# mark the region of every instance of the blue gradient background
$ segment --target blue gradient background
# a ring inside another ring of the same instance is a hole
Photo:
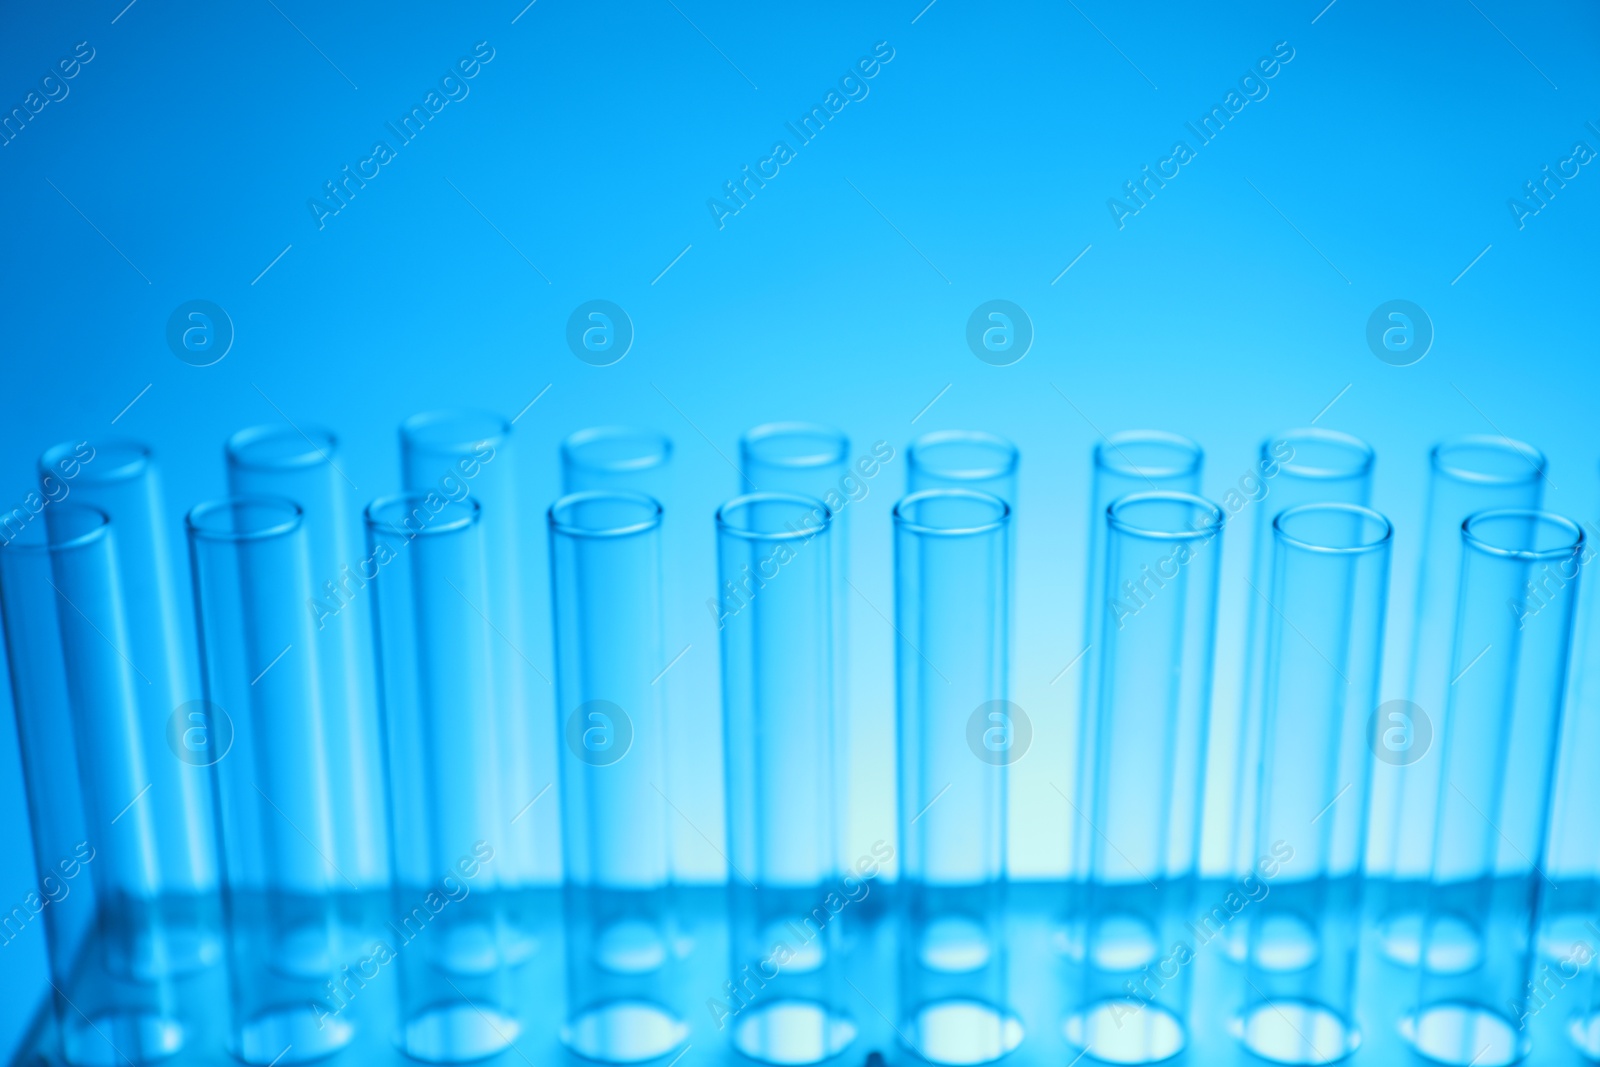
[[[1581,139],[1600,150],[1600,13],[1592,4],[1520,6],[1503,1],[1244,3],[1224,12],[1154,4],[747,4],[707,0],[435,6],[96,2],[0,6],[0,106],[9,111],[83,39],[96,56],[0,155],[7,252],[0,260],[4,339],[0,477],[9,509],[29,489],[34,457],[54,440],[116,434],[149,440],[163,464],[172,516],[224,491],[221,442],[238,427],[286,419],[335,429],[362,501],[399,487],[397,421],[421,408],[473,404],[512,415],[550,386],[518,423],[534,595],[544,595],[542,508],[555,493],[559,438],[594,422],[643,422],[674,436],[682,505],[668,549],[689,590],[671,625],[692,649],[672,672],[679,866],[689,878],[719,879],[722,860],[695,828],[720,836],[719,742],[714,629],[703,605],[714,579],[713,507],[734,491],[737,434],[758,422],[799,417],[840,424],[860,450],[949,426],[1007,433],[1023,449],[1014,698],[1034,717],[1035,747],[1016,768],[1011,842],[1018,875],[1044,878],[1065,871],[1070,813],[1051,786],[1071,784],[1077,676],[1050,683],[1079,650],[1089,451],[1099,431],[1152,426],[1192,435],[1207,448],[1206,491],[1217,497],[1247,469],[1261,436],[1314,418],[1372,441],[1379,456],[1375,502],[1398,526],[1386,696],[1398,695],[1428,445],[1451,432],[1502,432],[1537,443],[1552,456],[1550,507],[1583,518],[1597,513],[1595,271],[1600,165],[1588,165],[1520,232],[1505,202]],[[892,641],[889,506],[904,484],[903,450],[852,517],[854,738],[851,842],[893,837]],[[1205,857],[1222,867],[1233,784],[1232,733],[1252,513],[1227,533]],[[1173,144],[1280,40],[1296,50],[1269,88],[1119,232],[1105,201]],[[496,58],[320,232],[306,203],[473,49],[486,39]],[[880,40],[896,55],[829,127],[719,231],[705,202],[771,146]],[[35,884],[10,721],[0,731],[0,900],[7,909]],[[230,355],[209,369],[182,364],[164,344],[168,314],[193,297],[226,307],[238,333]],[[1427,308],[1438,333],[1429,356],[1408,369],[1380,363],[1363,339],[1369,312],[1396,297]],[[580,363],[563,341],[568,313],[593,297],[616,301],[636,325],[634,349],[612,368]],[[962,336],[972,308],[995,297],[1020,303],[1037,329],[1028,357],[1003,369],[976,360]],[[0,954],[0,1051],[10,1050],[45,987],[41,925]],[[549,664],[542,599],[529,656]]]

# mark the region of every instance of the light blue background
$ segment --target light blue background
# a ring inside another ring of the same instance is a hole
[[[173,515],[223,491],[222,440],[241,426],[285,419],[335,428],[363,500],[398,488],[397,421],[444,404],[486,406],[510,416],[549,387],[518,422],[530,551],[543,561],[542,507],[556,491],[555,444],[569,431],[604,421],[660,426],[676,439],[682,501],[669,552],[690,594],[675,605],[673,631],[694,647],[672,671],[679,865],[689,878],[720,878],[720,824],[715,634],[703,604],[713,579],[712,509],[737,486],[727,462],[743,429],[776,418],[836,422],[864,449],[942,427],[986,428],[1012,436],[1023,450],[1015,698],[1034,718],[1035,745],[1015,771],[1013,869],[1026,877],[1064,872],[1070,813],[1051,785],[1070,791],[1077,675],[1052,681],[1079,650],[1089,450],[1101,430],[1165,427],[1205,444],[1207,492],[1218,496],[1246,470],[1261,436],[1314,418],[1367,438],[1379,452],[1376,504],[1398,524],[1392,632],[1406,635],[1427,446],[1451,432],[1506,432],[1548,450],[1553,509],[1594,516],[1595,267],[1600,167],[1590,164],[1519,232],[1506,201],[1580,139],[1600,150],[1596,9],[1487,0],[1244,4],[1225,12],[1164,4],[752,4],[689,0],[610,4],[334,5],[265,0],[231,4],[94,2],[0,7],[0,107],[10,110],[81,40],[96,56],[0,155],[0,202],[6,205],[0,477],[9,508],[31,486],[33,457],[56,439],[119,434],[151,441],[164,467]],[[893,838],[891,655],[888,508],[904,484],[903,450],[852,515],[854,714],[851,843]],[[1120,231],[1105,202],[1223,97],[1280,40],[1296,50],[1269,89]],[[496,51],[471,86],[320,232],[306,204],[482,40]],[[869,88],[720,231],[705,204],[882,40],[895,51]],[[1214,870],[1223,861],[1250,512],[1227,535],[1206,855]],[[34,885],[12,731],[0,747],[0,900],[7,909]],[[238,328],[232,352],[211,368],[185,366],[164,344],[168,314],[192,297],[217,301]],[[592,297],[618,302],[638,331],[631,353],[609,369],[580,363],[563,342],[567,315]],[[1037,329],[1028,357],[1006,369],[979,362],[962,337],[972,308],[995,297],[1020,303]],[[1393,297],[1426,307],[1438,336],[1421,364],[1387,367],[1365,347],[1368,313]],[[44,987],[41,926],[0,951],[0,1049],[10,1047]],[[1384,694],[1398,695],[1400,641],[1393,641]]]

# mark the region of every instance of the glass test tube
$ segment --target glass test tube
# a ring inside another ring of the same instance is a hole
[[[119,819],[116,811],[136,795],[144,780],[142,747],[123,752],[96,740],[137,712],[131,689],[139,682],[121,652],[130,646],[122,613],[111,524],[104,512],[74,503],[54,502],[54,523],[34,522],[9,534],[0,548],[0,600],[40,892],[24,902],[29,912],[43,912],[61,1057],[79,1067],[154,1063],[180,1051],[188,1035],[167,967],[129,968],[131,962],[161,963],[151,950],[167,943],[151,889],[154,855],[144,851],[154,831],[150,809],[133,803]],[[3,939],[13,938],[12,912]]]
[[[501,1052],[521,1030],[507,966],[518,958],[499,884],[499,857],[510,824],[499,775],[496,676],[490,667],[494,636],[484,607],[491,584],[480,504],[474,500],[451,501],[437,494],[411,493],[375,500],[365,512],[369,552],[379,565],[373,582],[383,729],[387,747],[389,824],[394,844],[393,914],[383,947],[398,960],[400,995],[399,1043],[408,1056],[432,1063],[466,1062]]]
[[[347,969],[340,973],[341,930],[356,925],[349,904],[356,887],[334,862],[337,843],[327,718],[320,678],[322,648],[307,603],[314,590],[302,510],[290,500],[273,497],[242,497],[199,505],[187,517],[205,696],[215,750],[209,755],[217,797],[231,996],[229,1052],[249,1064],[300,1063],[326,1056],[349,1043],[357,1029],[350,1002],[361,1002]]]
[[[221,958],[221,944],[214,930],[217,863],[210,774],[201,761],[175,755],[167,740],[173,720],[196,712],[200,693],[191,650],[185,639],[175,585],[165,501],[157,465],[148,447],[130,441],[61,443],[44,451],[37,465],[46,494],[53,478],[65,485],[72,502],[100,509],[115,526],[110,548],[119,591],[116,609],[125,619],[126,643],[120,646],[133,668],[134,686],[122,696],[130,702],[125,713],[109,715],[94,734],[108,750],[127,754],[127,766],[142,768],[148,789],[138,805],[147,809],[146,857],[132,868],[108,864],[100,876],[115,879],[126,873],[130,881],[107,884],[106,907],[123,895],[146,900],[159,895],[165,915],[160,944],[148,944],[149,955],[129,962],[136,971],[164,968],[176,974],[207,967]],[[90,826],[103,825],[130,799],[107,796],[109,811],[88,813]],[[67,516],[53,505],[43,510],[47,525]]]
[[[661,483],[673,453],[672,441],[664,434],[650,429],[624,426],[601,426],[578,431],[565,438],[560,447],[563,495],[591,491],[637,492],[660,498]]]
[[[568,1016],[560,1035],[569,1049],[591,1060],[629,1064],[662,1056],[681,1045],[688,1031],[673,1003],[678,984],[668,845],[668,801],[664,792],[665,730],[656,678],[663,665],[661,506],[640,494],[589,492],[564,497],[549,508],[563,841],[566,876]]]
[[[1064,1029],[1069,1042],[1105,1061],[1148,1064],[1173,1056],[1187,1045],[1192,956],[1217,930],[1202,938],[1187,928],[1199,829],[1199,802],[1208,724],[1223,510],[1202,498],[1185,493],[1153,492],[1125,495],[1107,507],[1105,566],[1097,586],[1102,619],[1098,701],[1084,725],[1095,741],[1079,750],[1090,765],[1077,808],[1089,846],[1082,991]]]
[[[494,638],[489,647],[498,722],[500,777],[509,820],[496,841],[496,876],[501,887],[526,886],[535,880],[537,848],[553,846],[557,814],[533,802],[550,783],[555,768],[548,756],[549,679],[532,663],[525,616],[526,584],[521,545],[517,452],[510,423],[488,412],[447,410],[415,414],[401,424],[403,487],[407,493],[433,493],[451,502],[471,498],[483,505],[482,526],[490,582],[487,599],[479,604],[488,618]],[[514,929],[530,931],[519,937],[518,957],[533,952],[532,917],[511,916]]]
[[[1024,1030],[1008,998],[1005,951],[1006,808],[1008,767],[1027,750],[1029,737],[1017,735],[1026,719],[1009,700],[1008,646],[1011,579],[1011,506],[997,496],[963,489],[934,489],[910,494],[894,507],[896,627],[904,639],[896,645],[899,804],[903,921],[900,952],[902,1034],[919,1057],[933,1064],[977,1064],[995,1061],[1018,1047]]]
[[[331,432],[314,428],[260,426],[239,431],[229,438],[225,449],[229,489],[232,496],[276,496],[292,500],[302,508],[314,590],[309,610],[315,613],[327,748],[330,764],[340,769],[333,782],[336,852],[330,858],[362,890],[387,889],[389,871],[388,838],[385,832],[382,758],[373,667],[372,613],[363,596],[371,564],[364,571],[357,511],[348,494],[349,481],[337,465],[339,442]]]
[[[831,589],[833,646],[834,768],[839,822],[837,863],[844,868],[854,861],[850,831],[852,747],[850,741],[851,705],[849,655],[849,535],[851,506],[867,498],[869,481],[894,454],[886,444],[887,456],[877,450],[851,464],[849,438],[839,429],[806,422],[772,422],[749,429],[739,440],[741,478],[736,493],[771,492],[798,494],[822,501],[830,511]]]
[[[1020,456],[1015,445],[1000,436],[982,431],[945,430],[925,434],[913,441],[908,450],[908,494],[936,488],[958,488],[987,493],[1006,501],[1015,512],[1017,497],[1017,478]]]
[[[1199,493],[1204,454],[1200,446],[1186,437],[1161,431],[1135,430],[1112,434],[1094,447],[1090,515],[1087,533],[1089,547],[1085,586],[1085,621],[1080,650],[1074,654],[1081,659],[1082,686],[1080,691],[1079,724],[1082,741],[1092,749],[1102,656],[1100,637],[1106,612],[1099,596],[1105,576],[1106,516],[1110,503],[1127,494],[1150,491]],[[1068,837],[1074,844],[1073,875],[1086,878],[1092,842],[1088,828],[1072,824]],[[1080,757],[1078,774],[1092,773],[1093,762]],[[1076,791],[1082,795],[1091,788],[1088,782],[1079,782]]]
[[[1253,835],[1255,859],[1242,884],[1250,918],[1244,1008],[1239,1021],[1239,1038],[1254,1055],[1279,1064],[1324,1064],[1353,1053],[1360,1040],[1354,1002],[1361,926],[1360,895],[1368,811],[1368,723],[1377,705],[1393,528],[1385,517],[1358,504],[1316,503],[1285,509],[1273,520],[1267,600],[1271,610],[1263,637],[1260,693],[1262,738],[1258,754],[1259,812]]]
[[[1388,958],[1411,967],[1419,961],[1425,890],[1434,844],[1442,760],[1426,758],[1434,740],[1443,735],[1453,672],[1450,668],[1462,558],[1461,524],[1470,514],[1494,508],[1539,508],[1544,482],[1545,456],[1530,445],[1497,436],[1469,435],[1449,439],[1432,448],[1405,703],[1391,703],[1378,737],[1381,745],[1373,775],[1373,866],[1390,880],[1380,888],[1380,944]]]
[[[1476,513],[1461,525],[1463,547],[1447,714],[1443,732],[1435,843],[1423,933],[1418,1005],[1403,1030],[1423,1057],[1458,1067],[1506,1067],[1529,1052],[1527,1021],[1541,1009],[1543,992],[1533,985],[1535,918],[1546,877],[1542,871],[1554,761],[1560,729],[1579,573],[1586,557],[1584,532],[1565,517],[1527,509],[1500,509]]]
[[[1375,453],[1369,444],[1348,434],[1313,427],[1290,430],[1261,442],[1256,468],[1248,475],[1260,489],[1260,497],[1251,492],[1245,499],[1256,501],[1252,552],[1253,591],[1249,597],[1246,650],[1242,677],[1237,761],[1235,767],[1237,785],[1233,827],[1238,832],[1233,844],[1234,870],[1247,875],[1255,866],[1260,856],[1252,852],[1255,844],[1257,778],[1255,772],[1261,758],[1262,689],[1266,678],[1265,647],[1272,614],[1264,595],[1269,594],[1274,554],[1274,518],[1285,510],[1307,504],[1340,503],[1366,507],[1370,500]]]
[[[837,860],[833,724],[831,512],[819,500],[799,495],[767,492],[734,498],[717,511],[719,585],[723,588],[721,637],[729,876],[731,975],[713,1012],[718,1029],[731,1029],[733,1046],[751,1059],[772,1064],[815,1064],[839,1054],[857,1032],[842,1003],[840,912],[867,889],[857,876],[841,882]]]

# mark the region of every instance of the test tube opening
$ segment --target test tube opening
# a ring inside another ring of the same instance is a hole
[[[1541,480],[1547,468],[1547,461],[1542,451],[1531,445],[1505,437],[1489,435],[1463,435],[1441,442],[1430,451],[1430,467],[1433,472],[1459,482],[1489,486],[1508,486]]]
[[[225,454],[230,465],[261,472],[285,472],[330,463],[338,451],[339,441],[331,431],[315,427],[299,428],[268,426],[253,427],[238,431],[229,438],[225,446]]]
[[[913,441],[908,450],[909,462],[935,479],[963,482],[979,482],[1005,478],[1015,474],[1021,456],[1015,445],[1000,436],[983,431],[945,430],[925,434]]]
[[[771,467],[792,470],[804,470],[842,463],[847,459],[848,439],[842,432],[823,425],[803,422],[778,422],[761,425],[747,432],[740,440],[741,459],[747,471],[752,468]]]
[[[1314,427],[1292,429],[1262,443],[1262,459],[1282,455],[1287,450],[1291,455],[1281,463],[1281,472],[1296,478],[1335,481],[1360,479],[1369,476],[1375,461],[1375,449],[1359,438],[1337,431]]]
[[[596,472],[618,474],[644,471],[663,466],[671,460],[673,449],[672,442],[664,433],[650,429],[627,426],[601,426],[580,430],[568,436],[560,446],[562,463]]]
[[[1133,430],[1114,433],[1094,447],[1094,464],[1097,469],[1124,477],[1148,479],[1153,481],[1174,479],[1197,475],[1203,460],[1203,451],[1197,443],[1182,435],[1156,430]]]

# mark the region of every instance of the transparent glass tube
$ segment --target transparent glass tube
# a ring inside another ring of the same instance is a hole
[[[666,1054],[683,1043],[688,1031],[674,1002],[680,980],[672,910],[665,765],[665,729],[656,679],[663,666],[661,507],[654,499],[639,494],[590,492],[565,496],[549,508],[563,840],[567,885],[568,1017],[561,1031],[562,1042],[579,1055],[604,1062],[632,1063]]]
[[[533,803],[557,773],[548,740],[551,692],[548,677],[534,665],[525,605],[530,598],[529,576],[525,568],[519,492],[518,452],[509,422],[491,413],[466,410],[446,410],[416,414],[400,424],[403,484],[406,493],[434,494],[446,501],[476,500],[483,508],[481,521],[490,581],[486,598],[475,605],[487,615],[494,638],[489,647],[501,749],[496,755],[509,820],[496,843],[495,874],[501,886],[527,886],[536,880],[538,849],[550,847],[560,830],[554,807]]]
[[[149,809],[134,802],[145,781],[143,748],[122,749],[97,742],[137,712],[131,693],[138,681],[121,651],[130,647],[122,614],[111,523],[102,511],[75,503],[53,503],[54,522],[11,531],[0,550],[0,598],[39,887],[24,900],[27,915],[43,913],[60,1052],[67,1063],[88,1067],[154,1063],[180,1051],[189,1030],[162,955],[169,938],[159,903],[149,892],[154,855],[144,852],[155,830]],[[19,908],[6,917],[5,942],[21,931],[13,926]]]
[[[1081,660],[1079,726],[1083,741],[1092,747],[1102,659],[1101,636],[1105,615],[1101,594],[1105,577],[1106,515],[1111,502],[1133,493],[1159,491],[1198,494],[1204,456],[1200,446],[1186,437],[1161,431],[1137,430],[1114,433],[1097,444],[1093,451],[1090,518],[1087,531],[1088,559],[1085,583],[1085,618],[1081,648],[1071,653]],[[1068,837],[1074,844],[1073,874],[1080,878],[1087,877],[1091,836],[1086,827],[1072,823]],[[1092,774],[1093,761],[1079,757],[1078,774]],[[1083,796],[1093,789],[1089,782],[1081,781],[1071,790]]]
[[[389,871],[384,811],[382,757],[373,669],[372,614],[363,594],[369,579],[363,571],[358,506],[349,499],[347,478],[337,465],[339,443],[332,433],[316,428],[262,426],[241,430],[229,438],[225,450],[229,491],[235,497],[274,496],[293,500],[302,510],[314,590],[307,609],[315,615],[327,750],[331,764],[341,770],[332,782],[336,851],[330,858],[363,890],[387,888]]]
[[[305,528],[300,507],[281,497],[248,497],[198,505],[187,517],[205,697],[215,747],[209,754],[217,795],[232,1008],[228,1041],[230,1053],[250,1064],[299,1063],[323,1057],[348,1044],[356,1030],[353,1014],[344,1010],[340,929],[356,924],[347,908],[356,886],[334,863],[337,841],[328,728],[319,675],[321,648],[307,603],[314,589]]]
[[[720,605],[730,913],[731,976],[713,1012],[719,1029],[731,1029],[732,1045],[749,1058],[773,1064],[814,1064],[839,1054],[855,1036],[855,1026],[843,1009],[839,915],[852,891],[838,879],[833,728],[831,512],[818,499],[768,492],[736,497],[717,510],[718,575],[725,594]]]
[[[1081,996],[1066,1025],[1068,1041],[1106,1061],[1149,1064],[1177,1054],[1187,1045],[1193,947],[1177,950],[1197,938],[1186,926],[1193,888],[1212,673],[1217,585],[1224,514],[1220,507],[1190,493],[1148,492],[1120,497],[1106,511],[1106,555],[1096,604],[1102,614],[1098,696],[1081,751],[1091,766],[1077,807],[1089,845]]]
[[[1008,766],[1028,748],[1028,739],[1017,737],[1018,724],[1027,721],[1009,700],[1009,622],[1011,582],[1011,507],[1000,497],[964,489],[933,489],[909,494],[894,507],[896,627],[903,639],[896,646],[900,869],[903,918],[900,952],[902,1034],[921,1058],[935,1064],[987,1064],[1013,1051],[1023,1038],[1022,1025],[1008,998],[1005,950],[1006,811]]]
[[[1373,773],[1374,839],[1370,847],[1374,871],[1390,880],[1380,888],[1380,943],[1387,957],[1411,967],[1419,961],[1425,891],[1435,836],[1442,760],[1426,757],[1434,741],[1446,731],[1447,699],[1452,689],[1451,655],[1463,552],[1460,529],[1467,517],[1479,511],[1505,508],[1538,509],[1542,496],[1546,460],[1533,446],[1497,436],[1468,435],[1447,440],[1432,448],[1412,632],[1405,703],[1393,704],[1388,712],[1390,727],[1378,735],[1385,744]]]
[[[1438,762],[1442,765],[1432,866],[1423,934],[1418,1008],[1404,1029],[1417,1051],[1433,1061],[1460,1066],[1505,1067],[1529,1052],[1528,1020],[1534,1013],[1535,920],[1545,876],[1541,868],[1549,821],[1549,802],[1566,682],[1579,571],[1589,556],[1581,528],[1564,517],[1528,509],[1498,509],[1474,514],[1460,527],[1463,547],[1447,709]]]
[[[387,747],[389,823],[394,845],[393,915],[382,943],[398,965],[400,989],[399,1044],[410,1057],[434,1063],[467,1062],[503,1051],[521,1030],[508,965],[517,962],[523,940],[511,935],[498,878],[499,847],[511,825],[494,755],[501,744],[490,622],[482,610],[491,584],[480,504],[471,498],[455,503],[423,492],[378,499],[365,512],[369,552],[380,564],[373,582],[383,725]]]
[[[1285,432],[1261,442],[1256,466],[1239,489],[1242,499],[1255,508],[1251,567],[1254,591],[1248,595],[1247,642],[1240,691],[1235,811],[1232,827],[1238,834],[1233,843],[1234,871],[1247,875],[1260,857],[1253,852],[1256,821],[1256,769],[1261,759],[1262,690],[1265,680],[1265,646],[1272,614],[1267,603],[1273,556],[1274,518],[1286,510],[1308,504],[1333,503],[1367,506],[1370,500],[1375,453],[1369,444],[1345,433],[1317,428],[1301,428]]]
[[[945,430],[929,433],[917,438],[908,448],[908,494],[936,488],[961,488],[994,495],[1016,508],[1019,453],[1015,445],[1000,436],[982,431]]]
[[[160,475],[150,449],[133,442],[62,443],[45,450],[37,464],[46,493],[53,478],[66,486],[73,502],[100,509],[114,522],[113,563],[118,575],[120,609],[126,620],[125,654],[133,666],[136,684],[129,695],[137,711],[119,722],[116,744],[140,751],[150,790],[139,803],[149,808],[151,880],[128,883],[122,888],[135,894],[157,893],[172,901],[186,898],[203,911],[218,882],[210,775],[205,768],[171,756],[165,739],[170,720],[200,695],[191,649],[186,639],[173,573],[175,563]],[[194,933],[184,937],[188,950],[172,939],[166,947],[167,964],[179,971],[208,965],[221,955],[215,937]],[[43,511],[49,524],[64,513],[53,506]]]
[[[1281,1064],[1324,1064],[1344,1058],[1360,1044],[1354,999],[1361,928],[1360,889],[1368,814],[1368,722],[1377,703],[1393,528],[1384,516],[1356,504],[1315,503],[1282,510],[1273,521],[1268,590],[1261,591],[1272,612],[1266,622],[1261,673],[1262,741],[1258,754],[1259,813],[1253,834],[1255,861],[1241,884],[1249,907],[1212,913],[1230,925],[1249,914],[1249,946],[1239,1038],[1254,1055]]]
[[[851,510],[868,496],[870,480],[878,473],[885,456],[876,450],[851,465],[849,439],[840,429],[804,422],[773,422],[752,428],[740,438],[740,482],[737,493],[770,492],[797,494],[822,501],[830,511],[831,592],[833,648],[834,766],[837,772],[835,785],[840,823],[837,862],[843,868],[853,860],[851,825],[852,791],[851,698],[849,623],[850,608],[849,569]]]
[[[600,426],[577,431],[566,438],[560,447],[563,494],[591,491],[639,492],[659,498],[661,480],[673,457],[672,441],[660,431],[628,426]]]

